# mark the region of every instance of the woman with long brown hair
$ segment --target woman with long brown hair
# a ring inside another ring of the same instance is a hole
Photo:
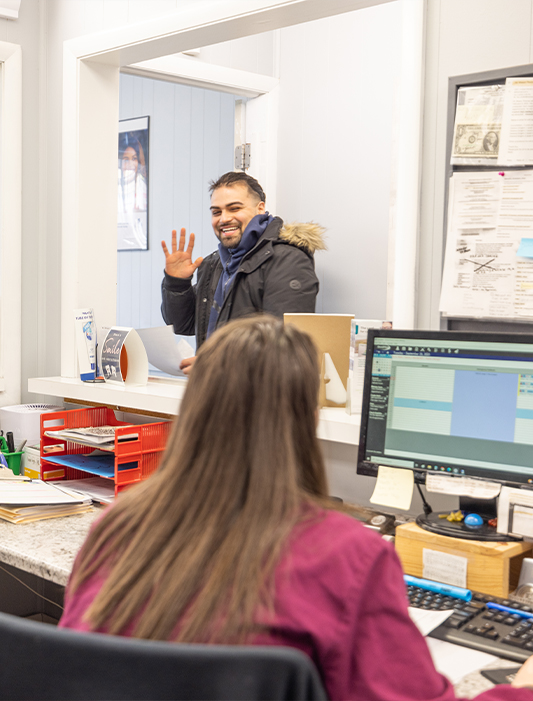
[[[319,369],[316,349],[307,334],[266,316],[236,321],[217,331],[200,349],[160,469],[146,481],[120,495],[93,528],[79,554],[66,593],[65,609],[60,626],[178,642],[270,644],[294,646],[306,652],[317,665],[331,699],[449,700],[455,698],[451,684],[435,671],[425,641],[410,621],[401,568],[392,546],[349,516],[336,510],[329,500],[324,466],[316,434]],[[523,699],[524,689],[508,689],[505,698]],[[486,692],[483,698],[503,698]]]

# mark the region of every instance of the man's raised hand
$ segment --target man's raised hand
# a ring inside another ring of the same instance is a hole
[[[177,234],[176,230],[172,230],[171,252],[168,251],[165,241],[161,241],[165,257],[165,272],[171,276],[184,279],[190,278],[203,261],[203,258],[197,258],[193,263],[192,254],[195,237],[194,233],[190,233],[189,242],[185,249],[186,231],[184,227],[180,229],[179,246],[177,243]]]

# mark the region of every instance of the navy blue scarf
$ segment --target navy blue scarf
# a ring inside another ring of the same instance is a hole
[[[225,299],[232,285],[233,280],[236,274],[243,257],[254,247],[274,217],[267,213],[257,215],[249,222],[237,247],[232,249],[224,247],[220,242],[218,247],[220,259],[223,266],[223,271],[221,275],[215,292],[214,299],[210,314],[207,333],[207,338],[211,335],[215,329],[219,313]]]

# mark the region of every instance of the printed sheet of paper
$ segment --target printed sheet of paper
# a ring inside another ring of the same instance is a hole
[[[8,468],[0,467],[0,480],[21,481],[28,481],[31,479],[23,475],[16,475]]]
[[[422,578],[428,579],[463,588],[467,587],[467,573],[468,559],[465,557],[453,555],[439,551],[423,548],[423,571]]]
[[[146,349],[149,363],[160,370],[171,375],[184,376],[184,374],[180,369],[180,364],[185,358],[189,358],[195,355],[194,351],[190,344],[182,338],[178,341],[173,331],[173,326],[169,326],[140,329],[136,329]]]
[[[495,172],[481,172],[477,171],[468,173],[456,173],[454,179],[455,183],[451,225],[455,228],[462,230],[491,230],[496,228],[498,223],[499,209],[504,178]]]
[[[456,173],[451,177],[447,237],[440,306],[440,310],[444,315],[486,318],[533,318],[533,259],[517,255],[522,241],[533,235],[533,170],[522,171]]]
[[[499,150],[505,90],[505,85],[490,85],[479,87],[465,87],[458,90],[451,164],[456,165],[487,165],[497,160]]]
[[[497,657],[487,653],[433,638],[427,637],[426,640],[435,666],[438,671],[449,679],[452,684],[456,684],[467,675],[485,667],[491,663],[496,661]]]
[[[3,482],[0,488],[0,504],[19,505],[38,505],[61,504],[69,504],[78,503],[86,501],[81,495],[72,493],[67,489],[38,480],[33,480],[28,482],[10,481]]]
[[[382,466],[378,466],[378,475],[374,491],[369,502],[385,506],[407,510],[410,508],[414,486],[414,472],[411,470]]]
[[[533,261],[528,259],[522,259],[518,258],[517,261],[515,287],[515,305],[517,318],[533,318]]]
[[[351,324],[350,347],[349,380],[349,401],[347,404],[347,412],[351,414],[360,414],[362,409],[362,400],[364,385],[364,376],[365,372],[368,329],[373,328],[392,329],[392,322],[383,320],[371,319],[352,319]]]
[[[504,102],[500,144],[497,163],[503,165],[528,165],[533,164],[533,78],[528,76],[523,78],[507,78],[505,88]]]
[[[412,607],[410,606],[408,609],[409,616],[423,636],[426,636],[445,621],[454,613],[454,609],[440,610],[429,610]]]
[[[454,494],[460,496],[469,496],[473,498],[488,499],[495,498],[500,493],[501,485],[497,483],[480,480],[464,477],[451,477],[445,474],[434,474],[428,473],[426,476],[426,490],[433,493]]]

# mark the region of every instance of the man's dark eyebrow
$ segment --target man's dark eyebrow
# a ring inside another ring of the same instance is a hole
[[[226,207],[230,207],[234,205],[240,205],[244,204],[240,201],[235,201],[227,204]],[[212,211],[221,209],[221,207],[217,206],[211,206],[210,209]]]

